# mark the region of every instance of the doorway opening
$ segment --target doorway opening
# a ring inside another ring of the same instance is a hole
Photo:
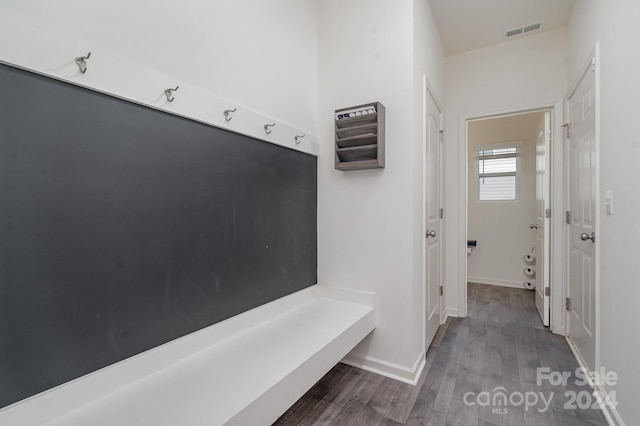
[[[553,108],[538,109],[470,119],[466,120],[467,148],[467,282],[473,283],[531,290],[535,294],[536,308],[543,326],[550,326],[551,311],[550,307],[551,211],[551,164],[553,117]]]

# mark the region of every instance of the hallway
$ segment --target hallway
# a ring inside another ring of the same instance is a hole
[[[450,318],[440,328],[427,353],[427,364],[416,387],[339,363],[277,421],[275,425],[402,425],[568,425],[607,425],[601,411],[590,407],[595,404],[589,386],[576,384],[577,363],[564,338],[551,333],[542,326],[534,306],[533,291],[468,283],[468,318]],[[568,381],[557,385],[551,380],[559,376],[553,372],[571,372]],[[548,367],[538,374],[537,367]],[[541,387],[536,384],[539,375],[541,379]]]

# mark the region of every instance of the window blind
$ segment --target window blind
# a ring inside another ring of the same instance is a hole
[[[516,186],[517,178],[517,158],[519,154],[519,147],[506,147],[508,148],[488,149],[478,149],[477,154],[479,193],[479,200],[484,201],[494,201],[517,200]]]

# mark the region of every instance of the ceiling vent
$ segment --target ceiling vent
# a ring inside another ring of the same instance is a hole
[[[505,37],[508,38],[521,35],[540,30],[543,24],[543,21],[539,21],[522,27],[515,28],[505,31]]]

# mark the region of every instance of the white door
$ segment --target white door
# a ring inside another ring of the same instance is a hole
[[[441,150],[440,135],[441,112],[437,104],[426,88],[426,83],[423,90],[425,103],[424,108],[425,114],[424,131],[425,147],[424,172],[424,188],[425,192],[424,221],[425,237],[424,252],[426,257],[424,274],[425,278],[425,295],[426,317],[425,344],[427,349],[433,339],[440,324],[442,315],[440,290],[441,282],[441,219],[440,215],[441,209]]]
[[[549,326],[550,318],[550,297],[549,266],[547,262],[550,257],[550,216],[547,212],[550,207],[550,149],[551,127],[551,113],[547,110],[538,129],[538,136],[536,144],[536,260],[535,302],[536,307],[544,326]]]
[[[568,96],[569,192],[569,225],[568,246],[569,250],[568,327],[568,335],[583,361],[592,372],[596,368],[596,243],[597,239],[596,220],[596,139],[596,93],[595,66],[588,66],[575,91]]]

